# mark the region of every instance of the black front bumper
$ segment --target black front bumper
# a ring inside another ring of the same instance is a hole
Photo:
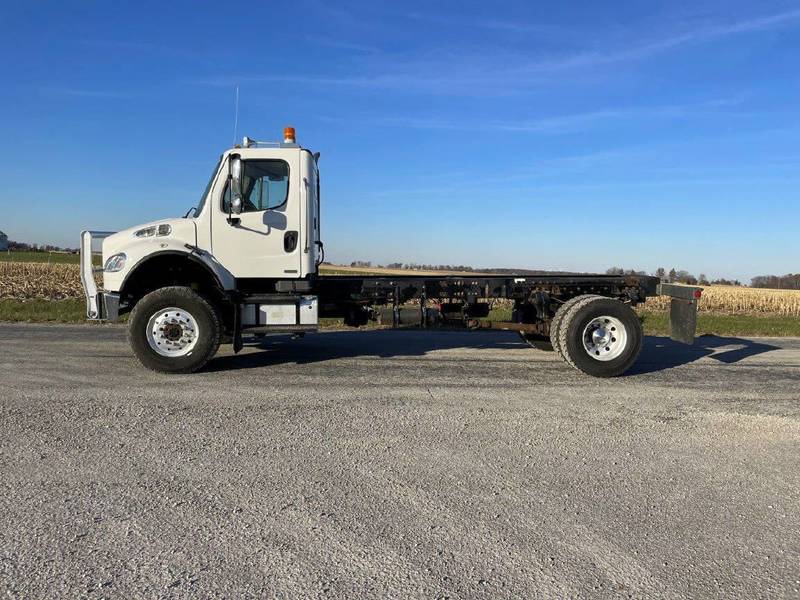
[[[116,293],[102,291],[98,293],[98,306],[100,313],[94,320],[101,320],[115,322],[119,319],[120,295]]]

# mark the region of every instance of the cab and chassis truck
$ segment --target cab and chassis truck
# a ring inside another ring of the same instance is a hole
[[[157,221],[118,232],[83,231],[81,235],[81,272],[89,320],[114,321],[129,312],[129,340],[136,358],[146,367],[160,372],[189,373],[202,368],[216,353],[221,343],[233,343],[234,353],[242,349],[244,335],[281,332],[301,335],[318,329],[320,317],[338,317],[351,327],[363,326],[379,312],[389,313],[393,326],[408,325],[408,305],[412,305],[415,324],[428,329],[443,325],[514,330],[533,346],[553,349],[571,366],[591,376],[609,377],[623,374],[634,364],[643,344],[642,325],[633,308],[653,295],[670,295],[672,338],[685,343],[693,343],[700,289],[663,283],[656,277],[633,275],[551,274],[338,276],[318,273],[325,254],[321,237],[319,155],[297,145],[293,128],[285,128],[283,142],[257,142],[248,138],[221,155],[198,205],[182,218]],[[487,321],[492,301],[502,298],[514,302],[511,322]],[[93,266],[93,242],[102,244],[102,267]],[[99,289],[94,275],[102,271],[102,285]]]

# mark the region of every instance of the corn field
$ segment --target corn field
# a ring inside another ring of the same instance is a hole
[[[726,314],[763,314],[800,317],[800,290],[786,290],[725,286],[709,286],[703,288],[702,296],[699,302],[699,311],[704,312]],[[648,309],[665,310],[669,308],[670,298],[658,296],[647,300],[643,306]]]
[[[75,264],[55,264],[24,262],[0,262],[0,299],[63,299],[83,296],[83,291],[80,280],[79,266]]]
[[[53,299],[78,298],[84,296],[79,276],[79,268],[77,264],[58,264],[15,262],[0,262],[0,299]],[[782,290],[721,286],[704,287],[699,306],[701,312],[728,314],[762,314],[800,317],[800,290]],[[651,310],[668,310],[670,298],[665,297],[655,297],[648,300],[642,307]],[[502,302],[498,302],[497,307],[506,305]]]

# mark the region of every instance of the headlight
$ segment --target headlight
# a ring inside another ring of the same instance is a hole
[[[156,236],[168,236],[171,232],[171,226],[168,224],[163,224],[156,226],[152,226],[141,229],[134,232],[134,236],[138,238],[144,238]]]
[[[105,263],[104,267],[104,271],[109,272],[116,272],[120,271],[125,267],[126,259],[127,258],[125,253],[119,253],[110,257]]]

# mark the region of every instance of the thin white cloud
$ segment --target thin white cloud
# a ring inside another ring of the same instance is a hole
[[[797,157],[793,155],[784,155],[772,158],[755,158],[744,165],[728,166],[703,163],[695,167],[670,164],[670,157],[681,156],[707,141],[704,137],[676,141],[647,143],[550,158],[536,158],[511,170],[487,176],[470,171],[431,174],[429,183],[417,187],[389,188],[373,194],[380,197],[409,196],[435,197],[474,192],[477,186],[493,186],[518,192],[529,192],[552,187],[571,187],[576,183],[545,183],[550,180],[568,175],[579,176],[575,181],[626,173],[619,182],[639,185],[629,176],[647,177],[641,185],[686,181],[693,179],[700,181],[732,181],[746,168],[759,169],[773,166],[773,162],[779,166],[790,167]],[[714,142],[727,146],[741,146],[767,139],[773,141],[777,132],[771,129],[746,132],[740,132],[727,136],[714,136]],[[773,174],[783,181],[797,181],[791,172],[786,178]],[[793,137],[798,133],[794,130],[781,130],[782,134]],[[606,185],[590,180],[587,185]],[[768,181],[760,176],[757,181]]]
[[[177,46],[141,41],[98,39],[88,39],[77,42],[88,48],[106,52],[118,52],[122,54],[161,60],[165,58],[195,61],[199,59],[206,60],[210,57],[219,59],[220,51],[205,50],[197,46]]]
[[[376,46],[360,43],[341,40],[320,36],[307,36],[306,41],[310,44],[328,48],[347,50],[359,53],[372,54],[378,54],[382,50]]]
[[[500,95],[527,91],[539,85],[550,84],[556,74],[562,82],[569,72],[580,72],[593,67],[643,60],[659,53],[685,45],[702,43],[729,36],[784,27],[800,22],[800,9],[780,13],[714,25],[704,25],[670,35],[631,43],[622,48],[589,50],[565,56],[532,60],[522,54],[511,55],[498,53],[467,55],[457,53],[448,55],[427,51],[418,57],[410,59],[395,55],[375,55],[373,59],[362,63],[355,71],[336,75],[306,75],[280,74],[261,76],[211,78],[191,80],[193,84],[227,87],[239,83],[288,83],[321,86],[336,86],[372,89],[390,89],[403,91],[468,95]],[[367,50],[367,46],[342,40],[335,40],[339,46]],[[513,26],[513,24],[493,23],[498,27]]]
[[[43,87],[39,90],[46,95],[54,95],[78,97],[84,98],[127,99],[136,97],[138,94],[114,90],[92,89],[53,87]]]
[[[575,35],[575,32],[565,28],[548,25],[533,23],[527,23],[520,21],[511,21],[491,20],[477,23],[476,25],[484,29],[496,30],[515,33],[531,34],[548,37],[553,37],[558,36],[562,38]]]
[[[644,59],[654,54],[684,45],[704,42],[732,35],[772,29],[788,25],[800,21],[800,9],[724,24],[704,26],[669,36],[644,41],[621,50],[586,52],[561,59],[540,62],[529,66],[530,72],[568,69]]]
[[[172,49],[162,45],[138,41],[110,40],[83,40],[79,42],[85,46],[97,48],[110,49],[115,49],[138,52],[145,51],[171,51]]]
[[[361,118],[360,122],[375,126],[397,127],[430,130],[469,131],[484,132],[489,131],[554,134],[583,131],[607,122],[628,119],[679,119],[703,116],[718,112],[726,107],[738,105],[741,101],[736,98],[714,100],[692,104],[679,104],[643,107],[621,107],[533,119],[510,121],[484,120],[477,121],[461,119],[455,120],[433,117],[387,117]],[[344,121],[336,117],[319,117],[329,122]]]

